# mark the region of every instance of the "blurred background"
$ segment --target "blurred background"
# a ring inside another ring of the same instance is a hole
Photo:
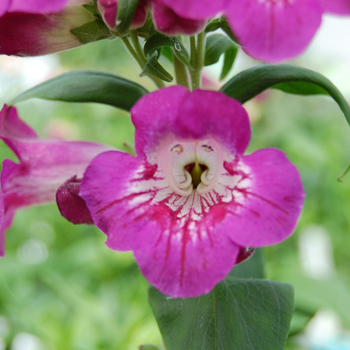
[[[97,228],[90,226],[74,226],[61,217],[56,206],[52,204],[17,212],[13,225],[7,233],[6,257],[0,260],[0,350],[53,350],[57,349],[92,350],[134,350],[144,343],[163,344],[147,298],[148,283],[140,273],[131,253],[118,253],[110,250],[104,245],[105,237]],[[266,278],[291,283],[295,286],[296,308],[286,349],[301,350],[350,350],[350,174],[338,183],[337,179],[350,163],[350,129],[334,100],[323,96],[302,97],[269,90],[246,104],[253,125],[252,138],[248,153],[264,147],[275,147],[283,150],[300,171],[307,196],[303,212],[295,233],[282,244],[265,248]],[[58,54],[35,58],[0,57],[0,104],[5,103],[23,91],[43,81],[65,72],[77,69],[90,69],[113,72],[133,80],[153,90],[152,82],[146,78],[140,78],[138,65],[130,58],[119,40],[105,40]],[[128,113],[103,105],[66,103],[31,100],[18,105],[19,113],[24,120],[37,130],[41,137],[74,140],[89,140],[111,145],[122,150],[125,142],[133,144],[134,129]],[[350,19],[325,17],[321,28],[307,51],[292,63],[318,71],[333,81],[350,102],[350,47],[348,39]],[[206,88],[217,89],[221,62],[205,70]],[[240,52],[231,75],[258,64]],[[0,158],[15,158],[3,143],[0,143]]]

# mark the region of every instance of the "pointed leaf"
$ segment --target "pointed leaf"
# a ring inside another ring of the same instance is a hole
[[[232,68],[238,51],[238,49],[230,49],[225,52],[223,68],[220,76],[220,81],[224,79],[228,74]]]
[[[237,44],[238,44],[238,39],[235,37],[230,28],[225,17],[221,17],[213,20],[208,23],[205,29],[205,33],[207,33],[215,31],[219,29],[220,28],[227,34],[229,38]]]
[[[172,52],[172,49],[171,48],[167,46],[163,46],[161,50],[161,54],[165,57],[171,62],[175,61],[174,60]]]
[[[125,35],[128,33],[136,11],[139,0],[118,0],[117,24],[116,31],[121,35]]]
[[[151,57],[150,56],[148,60],[146,63],[140,76],[143,76],[148,75],[156,77],[162,80],[168,82],[172,82],[173,78],[170,73],[165,70],[160,64],[158,61],[158,52],[156,51],[155,50]]]
[[[214,19],[208,23],[205,29],[205,33],[207,33],[215,31],[221,28],[222,22],[222,17]]]
[[[243,103],[253,98],[268,88],[277,88],[291,93],[304,95],[311,94],[325,94],[331,96],[337,103],[344,114],[350,125],[350,109],[348,103],[338,89],[329,79],[318,73],[304,68],[284,64],[282,65],[266,65],[252,68],[242,72],[235,76],[222,87],[221,91],[227,95],[236,99]]]
[[[33,98],[38,98],[48,100],[53,100],[69,102],[95,102],[109,105],[129,111],[139,98],[149,93],[145,88],[133,82],[115,75],[103,72],[82,70],[66,73],[61,75],[36,86],[22,93],[11,101],[10,105]]]
[[[210,294],[195,298],[183,299],[174,299],[161,293],[152,287],[149,291],[150,302],[166,346],[168,350],[198,349],[205,350],[282,350],[286,342],[290,323],[293,313],[293,289],[292,285],[264,280],[243,280],[231,278],[227,278],[223,282],[219,283]]]
[[[82,44],[86,44],[92,42],[112,37],[112,35],[109,29],[104,23],[102,20],[98,19],[95,20],[87,23],[81,26],[82,27],[75,28],[70,31]]]
[[[155,33],[149,37],[145,44],[144,48],[144,52],[146,56],[155,49],[163,47],[171,47],[173,52],[178,59],[183,63],[188,66],[190,66],[189,59],[189,55],[187,51],[179,39],[175,37],[169,37],[164,35],[160,33]]]
[[[215,63],[219,61],[221,55],[229,50],[233,50],[237,53],[238,49],[238,45],[237,45],[231,40],[227,36],[220,34],[214,34],[206,37],[206,45],[205,60],[204,64],[207,66]]]

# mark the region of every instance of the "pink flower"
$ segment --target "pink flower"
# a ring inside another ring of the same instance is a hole
[[[225,277],[235,264],[241,260],[247,247],[255,248],[280,242],[288,237],[294,229],[301,211],[304,195],[300,178],[296,169],[281,151],[274,149],[263,149],[246,156],[243,155],[250,140],[250,126],[247,114],[241,104],[219,92],[196,90],[192,93],[179,85],[156,91],[140,99],[132,109],[131,114],[136,130],[135,140],[137,157],[117,151],[111,151],[100,154],[91,163],[84,174],[79,195],[85,200],[95,224],[107,235],[107,245],[112,249],[120,251],[132,250],[143,274],[159,290],[174,297],[192,297],[208,292]]]
[[[170,7],[163,4],[161,0],[149,0],[154,23],[158,31],[170,35],[178,35],[183,34],[192,35],[199,32],[203,30],[206,24],[206,20],[195,20],[182,17],[176,14]]]
[[[304,51],[312,39],[320,25],[323,12],[350,15],[350,0],[344,0],[220,0],[215,1],[205,0],[180,0],[176,1],[170,0],[157,0],[164,6],[169,7],[176,15],[189,20],[207,20],[223,14],[227,17],[230,26],[245,51],[254,58],[273,63],[293,58]]]
[[[42,14],[46,13],[57,12],[63,9],[70,0],[49,0],[51,1],[43,0],[2,0],[0,4],[0,17],[7,12],[15,12],[36,13],[40,13]]]
[[[116,21],[118,6],[118,0],[98,0],[98,8],[105,22],[109,28],[114,29],[116,25]],[[134,17],[133,21],[131,25],[131,29],[137,28],[143,25],[146,19],[147,5],[146,0],[139,0],[139,1]]]
[[[19,119],[16,109],[5,105],[0,113],[0,137],[19,159],[19,164],[7,159],[3,161],[0,180],[0,255],[4,255],[5,231],[11,224],[15,211],[28,206],[41,204],[54,201],[56,192],[60,185],[73,176],[81,177],[90,161],[98,154],[112,148],[106,146],[88,142],[74,142],[51,140],[40,140],[33,129]]]
[[[0,37],[0,54],[23,56],[34,56],[47,54],[72,48],[83,44],[70,31],[83,25],[93,20],[93,17],[81,6],[89,1],[87,0],[16,0],[12,1],[7,0],[1,1],[0,8],[0,32],[3,33]]]

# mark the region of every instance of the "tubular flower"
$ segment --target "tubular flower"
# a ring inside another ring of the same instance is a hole
[[[131,111],[132,120],[136,128],[135,141],[137,157],[117,151],[106,152],[99,155],[91,162],[84,175],[79,194],[85,200],[95,224],[107,235],[106,244],[112,249],[120,251],[132,250],[143,274],[159,290],[174,297],[192,297],[208,292],[225,277],[235,264],[242,260],[248,246],[254,248],[277,243],[288,237],[294,229],[302,207],[304,195],[300,178],[296,169],[281,151],[274,149],[264,149],[247,156],[243,155],[250,138],[250,126],[247,114],[240,103],[218,92],[198,90],[191,92],[181,86],[173,86],[149,94],[138,101]]]
[[[207,20],[219,14],[226,16],[232,30],[247,54],[257,59],[273,63],[293,58],[304,51],[312,39],[320,25],[323,13],[332,13],[346,15],[350,15],[350,0],[224,0],[212,1],[194,0],[190,1],[184,0],[158,0],[161,4],[170,8],[177,15],[184,18],[194,20]]]
[[[118,8],[118,0],[98,0],[98,8],[105,23],[110,29],[114,29],[116,25],[117,12]],[[131,24],[131,30],[142,26],[146,20],[147,4],[146,0],[139,0],[138,6],[137,6],[133,21]]]
[[[72,34],[71,30],[79,27],[93,20],[93,17],[81,6],[89,1],[87,0],[56,0],[52,1],[34,0],[29,1],[19,0],[15,0],[10,2],[1,3],[0,8],[0,32],[7,35],[0,35],[0,54],[20,56],[35,56],[47,54],[72,48],[82,44],[77,37]]]
[[[161,0],[150,0],[150,6],[155,26],[156,26],[157,30],[163,33],[170,35],[176,35],[185,34],[190,35],[194,34],[203,30],[206,24],[206,20],[195,20],[182,17],[178,15],[169,7],[163,4]]]
[[[60,185],[73,176],[81,177],[90,161],[98,154],[112,148],[106,146],[87,142],[74,142],[51,140],[40,140],[33,129],[19,119],[16,109],[5,105],[0,113],[0,137],[19,159],[19,164],[7,159],[3,161],[0,178],[0,255],[4,255],[5,231],[11,224],[15,211],[28,206],[41,204],[54,201],[56,192]]]

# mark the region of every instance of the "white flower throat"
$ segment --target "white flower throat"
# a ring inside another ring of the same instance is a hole
[[[217,183],[222,170],[223,162],[222,150],[219,144],[215,141],[211,139],[209,140],[203,140],[188,142],[173,142],[167,145],[163,151],[161,157],[161,164],[168,183],[175,193],[186,197],[191,195],[195,190],[199,195],[204,195],[213,189]]]

